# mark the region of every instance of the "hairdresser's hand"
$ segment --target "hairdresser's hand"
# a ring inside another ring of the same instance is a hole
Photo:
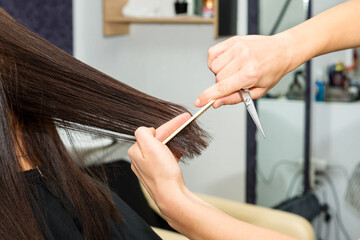
[[[216,76],[216,84],[210,87],[203,92],[194,103],[198,107],[203,106],[211,100],[217,99],[213,105],[215,108],[223,105],[240,103],[243,100],[237,90],[249,88],[252,98],[256,99],[261,97],[275,85],[277,84],[282,77],[294,67],[291,64],[291,53],[286,40],[286,35],[280,35],[270,36],[236,36],[222,42],[210,48],[208,54],[208,66]]]
[[[134,172],[140,180],[153,199],[157,202],[158,197],[160,197],[168,193],[169,189],[175,190],[185,186],[183,179],[181,170],[178,164],[178,160],[172,153],[167,146],[161,142],[191,117],[189,113],[185,113],[164,124],[157,129],[151,128],[141,127],[136,130],[135,135],[137,142],[129,149],[128,154],[132,162],[131,167]]]

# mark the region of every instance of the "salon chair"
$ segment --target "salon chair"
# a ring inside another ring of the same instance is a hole
[[[110,188],[114,191],[135,211],[150,225],[153,226],[154,231],[163,239],[168,240],[182,240],[187,238],[180,234],[172,231],[172,229],[161,216],[160,211],[143,186],[140,185],[138,180],[131,170],[130,163],[125,160],[119,160],[111,163],[104,164]],[[301,240],[315,240],[315,234],[311,224],[304,218],[298,215],[279,210],[239,202],[202,194],[195,194],[200,198],[222,211],[239,220],[258,226],[274,230],[294,237]]]

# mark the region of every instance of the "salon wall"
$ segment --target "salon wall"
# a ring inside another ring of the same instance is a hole
[[[324,177],[316,178],[323,184],[315,186],[315,191],[321,201],[329,203],[332,220],[329,224],[320,223],[324,221],[318,217],[314,225],[318,232],[322,228],[322,238],[329,230],[329,240],[342,239],[346,239],[339,228],[339,224],[343,224],[349,234],[351,239],[358,239],[360,235],[359,225],[360,223],[360,212],[352,207],[345,200],[345,195],[349,174],[351,174],[357,164],[360,160],[359,141],[360,127],[359,123],[360,121],[359,103],[314,102],[312,109],[312,160],[325,163],[330,167],[326,172],[335,186],[335,194],[339,198],[340,206],[337,207],[331,188]],[[324,55],[313,59],[312,62],[312,74],[313,86],[315,86],[315,81],[321,74],[324,78],[324,73],[329,65],[342,61],[349,66],[351,63],[351,51],[347,50]],[[345,0],[329,0],[325,1],[319,0],[313,0],[313,14],[315,15],[338,4],[345,2]],[[339,231],[340,237],[336,236]]]
[[[74,0],[74,54],[78,59],[130,85],[154,96],[185,105],[192,112],[196,111],[192,103],[200,93],[214,82],[213,74],[207,68],[207,49],[222,40],[213,38],[213,29],[211,25],[185,24],[172,25],[168,24],[131,24],[131,34],[122,36],[104,37],[102,31],[102,6],[100,0]],[[208,148],[201,157],[190,161],[182,166],[185,180],[190,189],[194,191],[223,197],[235,200],[244,201],[245,197],[245,156],[246,152],[245,137],[245,113],[243,105],[230,108],[226,107],[216,110],[211,109],[200,118],[201,125],[212,134],[213,140]],[[244,34],[246,27],[246,0],[239,0],[239,18],[238,26],[240,34]],[[116,157],[126,157],[126,151]]]

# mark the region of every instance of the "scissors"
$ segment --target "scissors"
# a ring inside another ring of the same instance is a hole
[[[258,129],[262,134],[264,138],[266,137],[256,110],[255,105],[252,99],[248,89],[242,89],[238,91],[240,93],[244,103],[249,113],[252,118]],[[187,121],[175,131],[167,138],[161,143],[166,144],[173,138],[182,130],[193,121],[202,115],[205,111],[209,109],[211,105],[216,101],[214,99],[207,104],[203,107]]]
[[[255,105],[252,99],[248,89],[242,89],[238,91],[240,92],[240,93],[244,103],[249,113],[257,127],[257,128],[262,134],[265,139],[266,137],[262,127],[261,123],[256,110]]]

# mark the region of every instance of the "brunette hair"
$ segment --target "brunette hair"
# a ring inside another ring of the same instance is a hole
[[[1,9],[0,14],[0,208],[0,239],[42,239],[46,237],[41,225],[35,220],[31,205],[34,198],[22,174],[18,173],[22,171],[14,149],[15,146],[22,146],[21,152],[26,153],[34,166],[40,166],[48,178],[55,183],[58,188],[65,193],[80,215],[84,226],[83,233],[85,239],[103,239],[110,234],[105,212],[109,212],[114,220],[120,218],[108,192],[93,180],[77,165],[69,154],[58,134],[56,127],[84,132],[124,140],[134,141],[133,132],[140,126],[151,126],[156,127],[187,110],[178,105],[152,97],[104,74],[74,58],[35,34],[16,22]],[[167,144],[176,156],[192,157],[199,154],[207,145],[207,134],[195,123],[193,123]]]

